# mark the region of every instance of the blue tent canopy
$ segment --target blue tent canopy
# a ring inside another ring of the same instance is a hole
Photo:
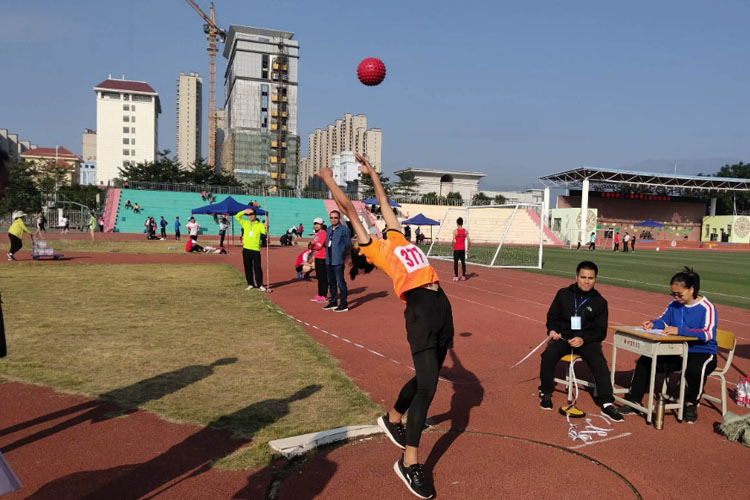
[[[361,202],[367,205],[379,205],[379,204],[378,200],[374,197],[362,200],[363,201]],[[401,207],[401,205],[394,201],[389,198],[388,197],[388,201],[391,207]]]
[[[427,225],[432,226],[441,224],[439,222],[429,218],[420,213],[412,218],[402,221],[402,226],[407,224],[412,225]]]
[[[197,208],[192,210],[192,214],[206,214],[210,215],[214,214],[229,215],[233,215],[241,211],[249,208],[253,208],[257,215],[266,215],[267,212],[258,207],[252,207],[248,204],[243,204],[236,201],[233,197],[229,196],[222,201],[216,203]]]
[[[664,224],[655,221],[650,218],[647,218],[646,220],[639,222],[635,223],[634,226],[653,227],[664,227]]]

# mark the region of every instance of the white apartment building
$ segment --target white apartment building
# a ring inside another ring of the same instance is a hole
[[[83,162],[96,162],[96,146],[97,136],[96,131],[89,129],[85,129],[82,135],[82,158]]]
[[[367,116],[361,114],[355,115],[345,114],[343,118],[336,120],[333,124],[327,125],[325,129],[317,129],[308,136],[309,146],[309,165],[305,172],[307,176],[300,184],[306,186],[312,179],[313,174],[323,168],[332,168],[333,157],[344,152],[355,152],[365,157],[378,172],[382,171],[381,157],[382,133],[379,128],[367,129]],[[318,187],[317,183],[312,183]]]
[[[195,71],[188,74],[180,73],[177,85],[177,110],[176,119],[177,125],[176,146],[177,150],[176,154],[178,162],[186,169],[191,167],[197,159],[201,158],[202,132],[202,79]]]
[[[120,176],[119,168],[133,164],[156,161],[158,149],[158,115],[162,112],[158,93],[146,82],[115,79],[111,77],[94,87],[97,101],[97,179],[100,185],[105,185]]]
[[[356,159],[352,151],[345,151],[332,156],[331,167],[334,180],[346,193],[356,193],[358,189],[359,171],[359,163]]]
[[[299,44],[293,38],[294,33],[269,29],[230,25],[223,54],[228,61],[225,77],[225,99],[226,133],[222,150],[222,169],[231,171],[240,179],[250,183],[260,181],[275,187],[295,186],[297,181],[299,148],[299,137],[297,133],[297,99]]]

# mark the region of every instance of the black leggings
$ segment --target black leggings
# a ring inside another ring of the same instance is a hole
[[[465,254],[466,256],[465,250],[453,250],[454,268],[454,276],[458,277],[458,263],[460,259],[462,266],[462,276],[466,276],[466,267]]]
[[[223,247],[226,233],[226,231],[221,231],[219,232],[220,238],[220,247]]]
[[[263,276],[261,262],[261,255],[260,251],[243,248],[243,261],[246,280],[247,284],[259,287],[263,284]],[[254,277],[256,281],[253,281]]]
[[[16,236],[9,233],[8,236],[9,236],[10,244],[10,254],[14,254],[19,250],[22,248],[22,240]]]
[[[447,348],[431,348],[412,354],[416,375],[403,386],[400,392],[394,409],[401,414],[408,412],[408,416],[406,428],[406,446],[418,447],[428,410],[436,391],[439,373],[447,353]]]
[[[328,286],[327,271],[326,262],[325,258],[315,258],[315,269],[318,286],[318,296],[326,297],[328,293]]]

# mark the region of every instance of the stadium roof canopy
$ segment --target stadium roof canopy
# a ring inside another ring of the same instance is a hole
[[[546,187],[569,187],[582,184],[585,179],[591,183],[607,185],[633,185],[698,190],[713,192],[725,192],[750,191],[750,179],[743,179],[722,177],[675,175],[664,173],[654,173],[590,167],[586,166],[549,175],[539,178]]]

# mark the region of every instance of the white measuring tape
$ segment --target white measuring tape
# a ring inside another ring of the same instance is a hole
[[[575,424],[571,422],[569,413],[565,417],[569,425],[568,435],[573,441],[580,440],[585,444],[593,444],[594,436],[601,437],[607,437],[609,433],[615,429],[611,427],[609,428],[594,426],[590,417],[585,419],[585,424],[580,431],[578,429],[582,424]],[[570,362],[569,367],[569,377],[574,389],[574,395],[572,405],[576,404],[579,394],[579,390],[577,381],[574,370],[574,364],[582,359],[580,357]],[[612,423],[609,418],[603,415],[593,415],[602,419],[610,427]]]
[[[546,343],[547,343],[550,337],[548,336],[522,359],[512,366],[511,365],[511,369],[514,368],[519,365],[526,360]]]

